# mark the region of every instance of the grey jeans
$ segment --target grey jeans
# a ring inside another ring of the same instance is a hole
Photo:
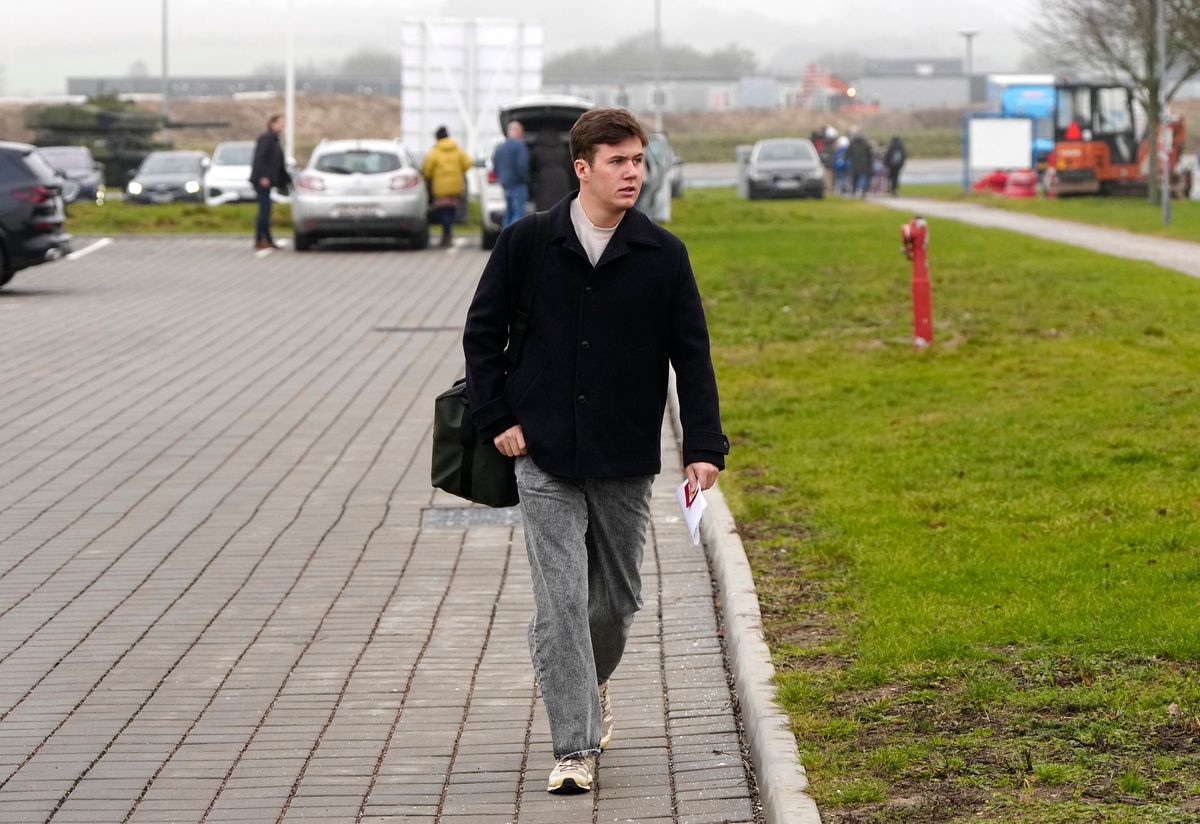
[[[535,600],[535,614],[528,627],[530,653],[548,717],[555,757],[599,752],[601,724],[598,684],[607,680],[621,660],[634,614],[642,606],[640,569],[649,514],[653,476],[613,479],[571,479],[547,474],[526,457],[516,459],[516,473]]]

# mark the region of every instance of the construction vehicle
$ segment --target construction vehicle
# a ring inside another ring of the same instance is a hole
[[[1147,189],[1149,170],[1149,152],[1154,149],[1150,137],[1138,129],[1132,92],[1129,87],[1119,84],[1060,81],[1055,86],[1054,154],[1046,184],[1048,193],[1055,195],[1088,194],[1144,194]],[[1166,123],[1171,139],[1169,164],[1173,191],[1183,186],[1185,182],[1179,172],[1179,161],[1186,136],[1184,120],[1175,116]]]

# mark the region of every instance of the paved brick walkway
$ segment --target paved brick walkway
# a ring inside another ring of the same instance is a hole
[[[484,257],[472,248],[417,252],[352,249],[253,256],[245,239],[120,239],[88,256],[20,273],[0,298],[5,343],[0,396],[0,822],[159,822],[324,820],[342,822],[747,822],[755,820],[719,647],[707,566],[675,517],[672,472],[657,484],[644,572],[644,602],[625,661],[612,682],[618,726],[593,795],[561,799],[543,792],[552,759],[544,714],[535,694],[523,636],[532,603],[521,530],[507,522],[463,528],[455,500],[430,492],[428,452],[432,397],[461,371],[460,324]],[[665,464],[678,464],[676,445],[664,431]]]

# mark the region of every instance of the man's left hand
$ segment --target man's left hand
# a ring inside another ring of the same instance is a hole
[[[687,465],[685,469],[687,478],[690,488],[704,490],[710,489],[716,481],[719,470],[715,465],[705,462],[696,462]]]

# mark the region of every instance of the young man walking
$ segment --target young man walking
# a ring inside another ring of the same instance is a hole
[[[549,792],[583,792],[592,787],[598,753],[608,745],[614,727],[607,682],[621,659],[635,612],[642,606],[640,570],[653,478],[661,469],[660,444],[669,366],[675,367],[684,433],[683,454],[688,482],[705,490],[713,484],[729,447],[721,428],[717,390],[702,303],[683,243],[633,208],[641,187],[646,134],[631,113],[621,109],[595,109],[584,114],[571,131],[571,149],[580,188],[549,210],[548,245],[535,251],[536,217],[527,216],[502,232],[482,276],[468,314],[464,336],[469,396],[477,428],[505,454],[514,457],[535,600],[528,637],[531,656],[550,725],[556,764],[547,782]],[[509,374],[504,350],[522,286],[536,257],[542,268],[519,366]]]
[[[493,169],[504,191],[506,206],[506,210],[503,227],[507,227],[524,215],[527,201],[530,165],[528,148],[524,142],[524,128],[520,122],[514,120],[507,125],[507,139],[496,148],[493,157]]]
[[[284,127],[284,115],[275,114],[269,119],[266,131],[257,138],[253,157],[250,179],[256,191],[258,206],[255,230],[255,249],[272,248],[276,245],[270,231],[270,224],[272,204],[271,197],[272,187],[285,192],[291,183],[279,137]]]

